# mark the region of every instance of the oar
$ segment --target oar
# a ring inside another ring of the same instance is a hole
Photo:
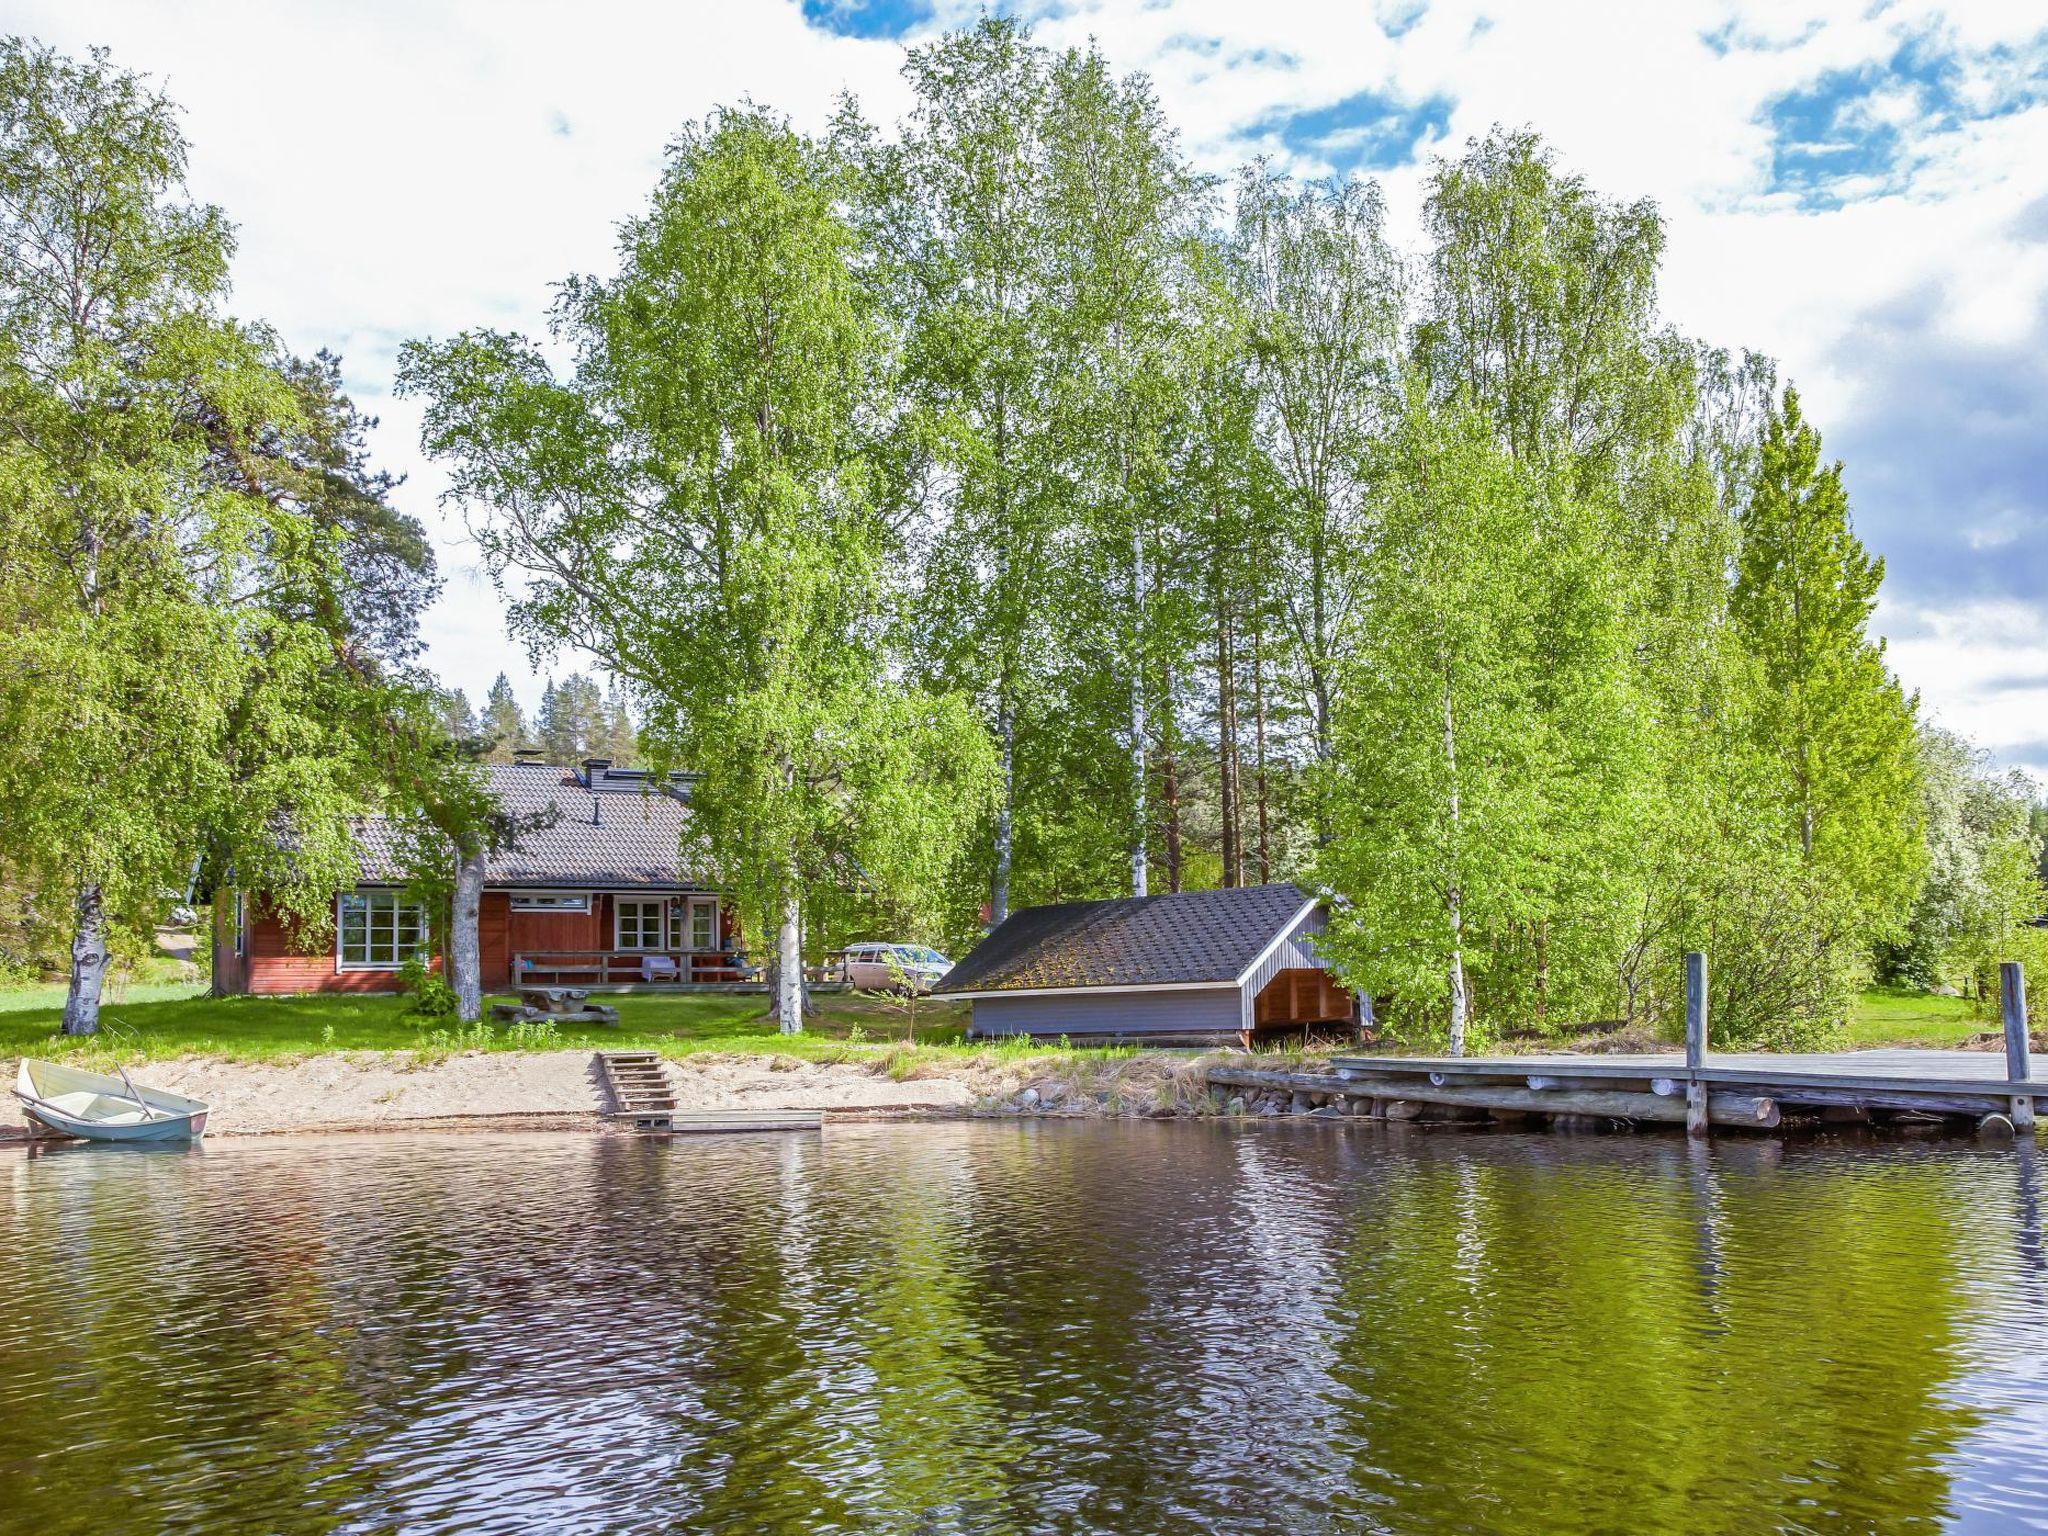
[[[136,1088],[130,1079],[124,1066],[116,1062],[117,1070],[130,1095],[142,1110],[146,1120],[153,1120],[157,1113]]]

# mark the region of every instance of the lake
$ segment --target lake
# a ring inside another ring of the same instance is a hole
[[[575,1135],[392,1135],[240,1140],[164,1152],[82,1147],[0,1157],[0,1532],[72,1531],[1629,1532],[2048,1530],[2048,1281],[2040,1152],[1954,1141],[1769,1141],[1477,1133],[1393,1125],[1000,1122],[831,1126],[823,1135],[655,1140]]]

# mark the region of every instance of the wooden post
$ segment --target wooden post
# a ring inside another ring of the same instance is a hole
[[[1689,1137],[1706,1137],[1709,1133],[1708,1087],[1698,1075],[1704,1067],[1708,1033],[1707,969],[1703,952],[1688,952],[1685,957],[1685,992],[1686,1008],[1685,1053],[1688,1075],[1686,1087],[1686,1124]]]
[[[2017,1084],[2030,1079],[2029,1035],[2023,966],[2018,961],[2001,963],[2002,1015],[2008,1079]],[[2029,1134],[2034,1126],[2034,1104],[2032,1095],[2016,1094],[2011,1097],[2010,1119],[2016,1132]]]

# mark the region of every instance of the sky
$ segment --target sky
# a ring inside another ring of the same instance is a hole
[[[1933,718],[2048,781],[2048,19],[2028,0],[1946,6],[1903,0],[1352,0],[1025,0],[1007,5],[1052,46],[1098,42],[1116,67],[1148,73],[1192,160],[1220,174],[1261,153],[1304,177],[1356,171],[1383,182],[1396,237],[1418,249],[1421,189],[1431,164],[1497,124],[1534,126],[1603,195],[1658,202],[1669,230],[1662,314],[1685,333],[1774,356],[1844,471],[1859,533],[1888,563],[1879,621],[1893,665]],[[554,285],[570,273],[610,271],[616,225],[642,207],[675,131],[718,104],[750,98],[820,128],[843,90],[885,125],[902,112],[901,48],[975,13],[948,0],[606,0],[552,6],[515,0],[221,0],[0,0],[0,25],[74,52],[96,45],[159,82],[184,109],[195,195],[222,205],[240,228],[234,308],[272,323],[297,351],[336,350],[357,403],[377,417],[374,457],[407,477],[396,500],[434,531],[446,588],[424,624],[428,664],[477,700],[502,669],[532,708],[544,678],[589,665],[575,656],[530,660],[504,633],[500,602],[418,442],[419,409],[389,393],[399,345],[480,325],[541,334]]]

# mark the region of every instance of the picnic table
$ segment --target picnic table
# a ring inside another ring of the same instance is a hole
[[[616,1008],[588,1003],[588,990],[579,988],[530,986],[517,988],[519,1003],[494,1005],[492,1012],[495,1018],[517,1022],[534,1022],[542,1020],[570,1023],[592,1023],[615,1025],[619,1019]]]

